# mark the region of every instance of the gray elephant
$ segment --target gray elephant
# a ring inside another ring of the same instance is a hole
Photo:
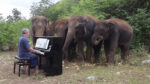
[[[120,19],[114,18],[115,19],[110,19],[102,21],[102,20],[98,22],[97,23],[94,30],[94,34],[92,36],[92,43],[96,45],[101,42],[104,41],[104,48],[106,56],[106,60],[108,63],[109,64],[114,64],[114,58],[115,52],[118,46],[119,47],[121,48],[121,57],[123,61],[125,61],[128,55],[129,48],[132,38],[133,34],[133,30],[131,26],[125,21]]]
[[[50,25],[50,30],[53,30],[58,37],[66,37],[67,32],[68,28],[68,24],[69,18],[61,18],[63,19],[58,19],[51,24]]]
[[[92,51],[93,47],[91,41],[91,37],[94,31],[95,26],[97,21],[100,21],[94,17],[90,15],[75,15],[73,16],[69,19],[68,30],[66,37],[66,38],[63,48],[63,52],[65,52],[68,48],[71,42],[72,40],[73,42],[73,38],[77,43],[78,45],[79,59],[91,61]],[[83,42],[86,42],[87,47],[86,56],[84,56],[83,47]],[[99,52],[98,49],[97,52]]]
[[[35,38],[33,37],[38,36],[52,36],[54,34],[53,31],[52,32],[49,28],[50,26],[49,22],[47,18],[43,16],[34,16],[32,19],[32,30],[31,34],[32,32],[31,36],[32,34],[33,44],[35,43]]]
[[[53,22],[50,26],[50,30],[53,30],[55,32],[56,36],[60,37],[64,37],[64,41],[65,41],[68,29],[68,22],[70,18],[69,17],[67,18],[57,19],[57,20]],[[76,53],[75,52],[76,48],[76,44],[73,40],[69,46],[69,50],[67,51],[66,52],[64,56],[63,54],[63,59],[66,59],[70,61],[74,59],[72,58],[75,58]]]

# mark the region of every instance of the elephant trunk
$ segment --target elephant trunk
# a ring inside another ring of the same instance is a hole
[[[103,40],[103,36],[97,35],[98,34],[93,34],[92,39],[91,37],[92,43],[92,44],[96,45],[100,44],[98,43]]]
[[[51,23],[49,22],[48,21],[46,28],[45,32],[46,31],[45,33],[47,33],[44,35],[49,36],[53,36],[54,34],[54,30]]]
[[[73,29],[69,29],[67,34],[63,48],[63,53],[65,53],[68,49],[69,46],[75,35],[75,29],[71,28]]]

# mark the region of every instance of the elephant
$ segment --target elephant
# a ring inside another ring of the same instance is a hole
[[[66,35],[68,28],[68,22],[69,18],[61,18],[63,19],[58,19],[51,24],[50,25],[50,30],[53,30],[58,37],[66,37]]]
[[[68,22],[70,18],[68,17],[66,18],[58,19],[51,24],[50,26],[50,30],[53,30],[55,32],[56,36],[60,37],[64,37],[64,41],[65,41],[68,29]],[[67,59],[66,58],[70,61],[75,57],[76,53],[75,52],[76,48],[76,44],[73,40],[69,46],[69,50],[65,52],[67,53],[64,55],[63,54],[63,59]],[[64,45],[64,42],[63,43]]]
[[[54,35],[54,31],[52,30],[50,30],[50,24],[51,24],[46,17],[42,16],[34,16],[32,19],[32,27],[31,34],[33,43],[33,47],[34,45],[35,47],[36,39],[35,37],[38,36],[50,36]],[[42,59],[42,63],[41,63],[43,67],[46,67],[47,63],[46,65],[46,60],[49,60],[45,58],[47,56],[43,57],[42,57],[41,61]],[[46,53],[45,55],[50,55]]]
[[[33,44],[35,44],[35,38],[33,37],[38,36],[52,36],[54,34],[53,31],[52,32],[49,28],[50,24],[47,18],[43,16],[34,16],[32,19],[32,33],[31,31],[32,35],[31,33],[32,36]]]
[[[92,52],[93,47],[91,41],[91,37],[94,31],[94,28],[97,21],[100,21],[91,15],[73,15],[69,20],[68,27],[68,31],[67,33],[65,42],[63,48],[63,52],[65,52],[68,48],[68,47],[73,39],[77,42],[78,48],[79,56],[78,58],[83,60],[84,62],[85,60],[89,61],[91,60]],[[87,47],[86,56],[84,56],[83,47],[83,42],[86,42]]]
[[[106,61],[109,65],[113,65],[114,63],[114,58],[115,52],[118,46],[121,50],[121,58],[123,61],[124,63],[126,60],[128,55],[129,49],[130,44],[133,37],[133,30],[131,26],[125,21],[117,18],[111,18],[113,19],[101,20],[98,22],[97,23],[94,29],[94,32],[92,36],[92,40],[91,38],[93,44],[96,45],[100,42],[104,41],[104,49],[106,57]]]

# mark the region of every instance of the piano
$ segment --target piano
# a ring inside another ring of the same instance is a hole
[[[46,36],[38,36],[40,37],[35,37],[36,41],[34,48],[41,51],[40,53],[35,53],[38,55],[39,59],[39,68],[45,70],[43,71],[47,74],[44,75],[49,76],[58,75],[62,74],[62,50],[64,38],[62,37]]]

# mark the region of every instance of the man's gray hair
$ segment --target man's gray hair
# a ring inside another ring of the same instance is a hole
[[[29,30],[28,28],[23,28],[22,30],[22,34],[25,34],[30,31]]]

